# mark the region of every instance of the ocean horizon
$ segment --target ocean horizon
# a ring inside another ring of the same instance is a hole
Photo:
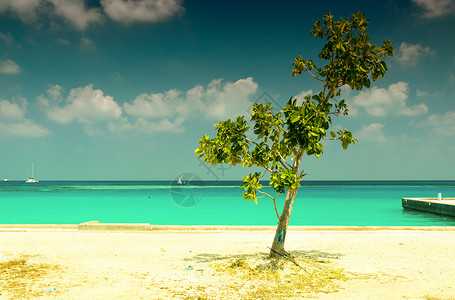
[[[244,190],[240,188],[241,180],[215,181],[190,180],[181,185],[175,180],[138,181],[134,180],[84,181],[41,181],[37,183],[26,183],[22,181],[0,182],[0,224],[75,224],[95,220],[105,223],[149,223],[155,225],[230,225],[257,226],[276,225],[278,220],[275,213],[272,200],[267,198],[259,198],[258,205],[244,200],[242,194]],[[455,181],[451,180],[304,180],[297,196],[290,221],[290,226],[455,226],[455,218],[422,212],[403,210],[401,206],[401,199],[415,197],[436,197],[439,192],[444,197],[455,197]],[[278,211],[281,212],[285,195],[281,195],[277,200]],[[266,192],[273,193],[271,187],[263,187]]]

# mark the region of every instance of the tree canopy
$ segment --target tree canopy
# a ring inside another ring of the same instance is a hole
[[[341,87],[346,86],[359,91],[365,88],[370,88],[371,82],[383,77],[388,69],[384,57],[393,55],[393,49],[390,41],[384,41],[381,46],[370,43],[370,38],[366,31],[370,20],[361,12],[352,15],[346,20],[342,18],[336,22],[330,13],[314,23],[314,28],[309,32],[316,38],[326,40],[316,61],[298,56],[293,63],[292,76],[309,75],[321,84],[321,91],[313,95],[308,94],[302,99],[290,98],[280,112],[274,113],[272,103],[254,103],[248,124],[244,116],[239,116],[234,120],[229,119],[215,124],[216,134],[213,139],[205,135],[201,139],[195,153],[199,158],[212,165],[222,164],[241,165],[245,167],[255,166],[263,169],[263,172],[255,172],[243,177],[244,199],[257,202],[258,198],[269,197],[273,200],[277,217],[280,221],[277,230],[277,238],[281,228],[286,229],[292,207],[300,182],[306,173],[299,168],[304,155],[318,157],[323,154],[323,140],[340,140],[343,149],[357,142],[352,133],[346,129],[337,131],[329,130],[333,117],[349,114],[348,104],[341,97]],[[263,191],[260,181],[268,173],[269,184],[277,194],[273,196]],[[287,193],[283,214],[279,215],[275,201],[278,195]],[[279,241],[284,244],[284,236]]]

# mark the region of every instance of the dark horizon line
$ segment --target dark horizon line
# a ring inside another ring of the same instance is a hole
[[[349,182],[355,181],[362,182],[376,181],[375,182],[381,181],[385,182],[400,181],[455,181],[455,179],[310,179],[304,180],[304,178],[301,182],[319,182],[323,181],[334,182],[340,182],[344,181]],[[118,181],[141,182],[152,182],[175,181],[175,178],[171,179],[111,179],[92,179],[88,180],[76,179],[39,179],[40,182],[57,181],[80,182],[114,182]],[[202,180],[194,180],[198,182],[202,181],[215,182],[244,182],[240,179],[218,180],[200,179]],[[21,182],[26,180],[18,179],[11,179],[10,182]],[[265,182],[268,180],[262,180]]]

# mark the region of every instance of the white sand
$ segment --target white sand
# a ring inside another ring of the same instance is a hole
[[[33,284],[33,289],[41,291],[45,287],[56,287],[56,292],[44,294],[42,298],[73,299],[169,299],[179,290],[188,295],[198,294],[193,289],[197,286],[220,288],[229,283],[223,282],[221,277],[212,276],[207,264],[224,257],[236,257],[263,252],[267,253],[275,231],[158,231],[135,233],[111,232],[79,232],[73,229],[2,229],[0,231],[0,262],[24,255],[31,255],[30,261],[59,265],[62,271],[49,274]],[[286,240],[287,250],[330,258],[334,263],[350,272],[372,275],[340,282],[342,289],[336,293],[312,295],[317,299],[421,299],[428,298],[455,299],[455,231],[422,231],[418,230],[368,231],[339,231],[321,230],[317,231],[289,231]],[[0,299],[7,299],[10,293],[2,289]],[[190,264],[194,270],[184,270]]]

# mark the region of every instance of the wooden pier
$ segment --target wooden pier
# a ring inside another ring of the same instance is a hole
[[[402,207],[405,209],[421,211],[433,213],[443,215],[455,217],[455,198],[440,198],[442,199],[434,198],[402,198]]]

